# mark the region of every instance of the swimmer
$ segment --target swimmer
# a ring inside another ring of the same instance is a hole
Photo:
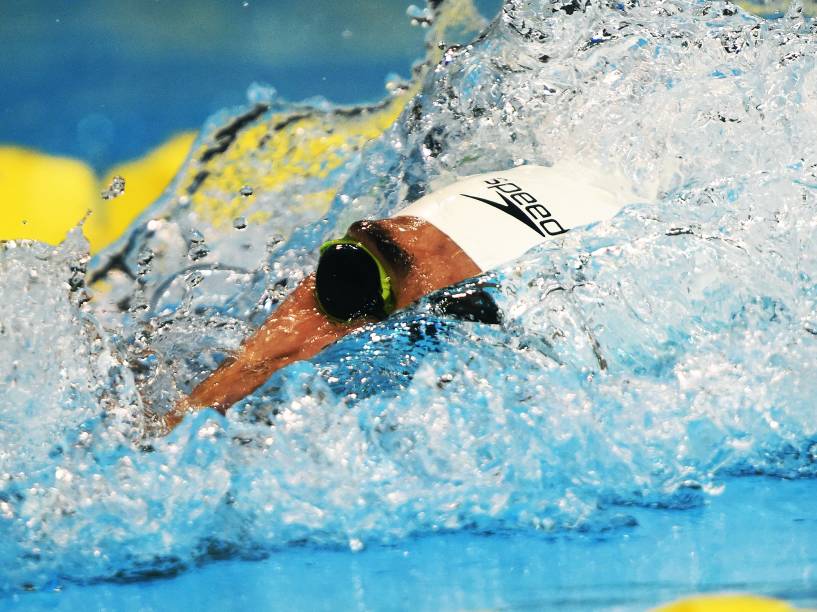
[[[330,344],[365,325],[382,320],[431,293],[512,261],[534,246],[547,241],[574,228],[610,218],[632,199],[630,192],[610,176],[591,172],[577,165],[563,163],[552,167],[522,166],[505,171],[471,176],[423,197],[388,219],[354,222],[343,237],[323,244],[315,273],[304,279],[241,347],[165,416],[166,427],[172,429],[190,412],[211,406],[222,413],[263,384],[273,372],[291,363],[313,357]]]

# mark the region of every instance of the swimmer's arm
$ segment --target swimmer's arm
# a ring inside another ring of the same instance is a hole
[[[264,383],[272,373],[292,362],[309,358],[315,355],[328,345],[368,322],[363,320],[352,323],[336,323],[328,319],[321,311],[315,298],[314,275],[310,275],[296,288],[254,334],[243,343],[236,353],[196,387],[189,396],[176,405],[165,417],[165,423],[170,428],[175,427],[189,411],[212,407],[223,413],[233,404],[252,392]]]

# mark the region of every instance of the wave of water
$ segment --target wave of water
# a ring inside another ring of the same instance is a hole
[[[344,162],[326,181],[341,185],[325,219],[310,218],[284,188],[262,202],[277,214],[254,228],[258,239],[278,236],[267,249],[235,247],[241,229],[206,227],[204,252],[185,203],[170,195],[148,213],[154,225],[135,226],[123,256],[138,280],[107,275],[114,288],[87,303],[85,244],[74,234],[59,250],[33,243],[5,243],[0,254],[0,564],[3,589],[47,587],[60,580],[127,579],[184,568],[207,556],[263,554],[291,543],[361,547],[418,533],[463,529],[599,530],[632,523],[626,506],[689,507],[718,492],[723,474],[763,473],[795,477],[817,476],[817,380],[811,373],[817,362],[817,70],[817,28],[793,7],[783,19],[764,22],[725,2],[654,1],[622,2],[507,0],[502,11],[472,44],[447,49],[393,127]],[[224,418],[209,410],[187,420],[168,438],[150,438],[143,407],[164,407],[219,361],[314,264],[314,247],[358,218],[382,216],[455,177],[529,162],[546,163],[573,158],[630,178],[640,199],[609,222],[570,232],[481,279],[502,309],[502,325],[463,322],[445,315],[433,299],[347,337],[313,360],[287,367]],[[153,249],[165,231],[184,237],[194,252]]]

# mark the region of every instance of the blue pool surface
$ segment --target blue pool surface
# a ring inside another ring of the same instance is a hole
[[[81,588],[66,585],[61,592],[14,595],[13,602],[22,609],[183,610],[187,609],[418,610],[580,610],[619,611],[642,610],[694,592],[747,591],[785,599],[801,607],[817,607],[817,518],[811,510],[817,491],[815,481],[785,481],[759,477],[730,479],[723,494],[701,507],[685,510],[621,509],[636,524],[601,533],[548,535],[534,533],[450,534],[427,535],[360,551],[317,549],[308,545],[274,551],[263,560],[212,562],[178,576],[128,584],[100,584]]]

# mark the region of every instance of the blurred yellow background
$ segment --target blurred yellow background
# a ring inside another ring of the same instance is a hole
[[[176,175],[191,146],[193,134],[214,113],[248,103],[247,88],[256,81],[273,84],[283,100],[301,100],[320,95],[340,105],[380,101],[386,94],[384,83],[392,72],[407,79],[414,61],[424,56],[425,29],[412,26],[404,3],[378,0],[315,0],[309,3],[182,0],[171,2],[121,3],[98,0],[75,2],[44,0],[37,2],[0,2],[0,204],[0,239],[30,238],[56,243],[91,210],[84,227],[95,252],[116,238],[144,208],[153,202]],[[126,178],[125,193],[107,201],[100,197],[115,173]],[[499,10],[500,0],[474,0],[491,16]],[[270,87],[255,87],[253,95],[274,96]]]
[[[140,159],[118,165],[99,178],[87,164],[79,160],[49,155],[18,147],[0,147],[0,202],[4,202],[3,213],[0,217],[0,239],[34,239],[56,244],[90,211],[89,216],[84,225],[84,231],[91,244],[92,253],[97,251],[116,239],[132,221],[150,204],[156,200],[170,183],[183,163],[195,139],[195,132],[184,132],[173,137]],[[102,195],[116,175],[122,176],[126,182],[124,193],[112,199],[103,199]]]

